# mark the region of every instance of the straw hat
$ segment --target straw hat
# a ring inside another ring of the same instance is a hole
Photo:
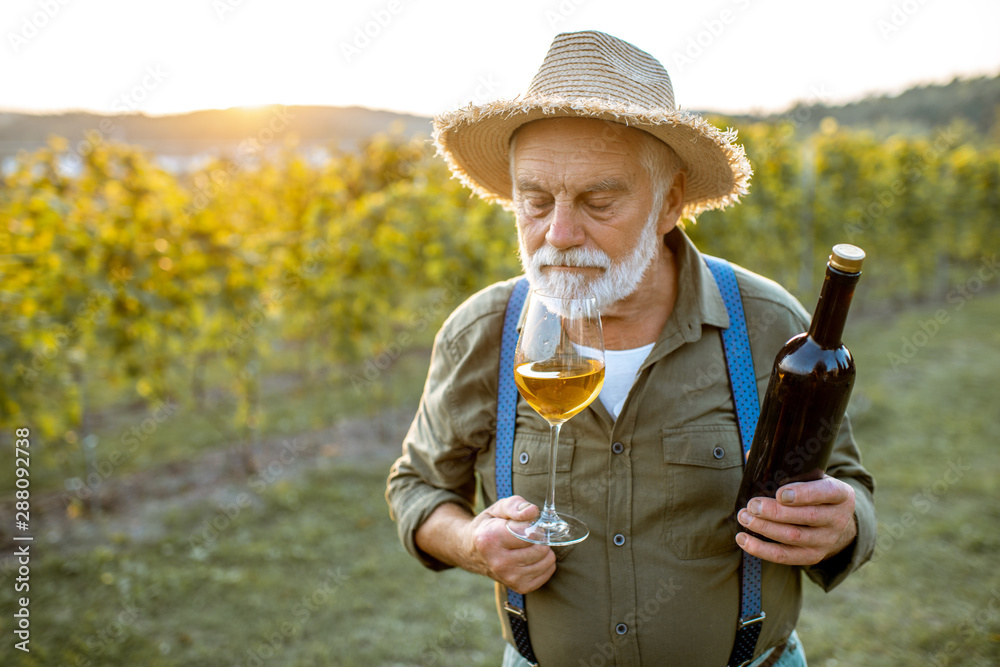
[[[703,210],[721,208],[737,202],[740,195],[746,194],[752,171],[742,146],[736,143],[736,130],[721,131],[697,115],[677,110],[669,75],[658,60],[631,44],[598,31],[557,34],[526,94],[512,100],[473,105],[437,116],[434,121],[434,141],[455,176],[484,199],[512,208],[512,186],[509,170],[509,141],[518,126],[543,118],[588,117],[616,122],[646,131],[671,146],[685,164],[687,176],[684,216],[692,218]]]

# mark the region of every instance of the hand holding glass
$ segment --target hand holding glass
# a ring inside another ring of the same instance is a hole
[[[604,381],[605,366],[602,327],[596,300],[592,298],[567,299],[549,296],[534,290],[529,297],[526,316],[516,348],[514,367],[515,382],[521,395],[550,425],[549,468],[546,500],[537,521],[530,524],[508,524],[507,529],[524,541],[552,546],[568,545],[583,541],[589,534],[589,527],[577,518],[556,512],[555,503],[555,477],[558,439],[562,424],[588,406],[599,394]]]

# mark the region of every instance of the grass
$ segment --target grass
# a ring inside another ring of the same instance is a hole
[[[277,481],[258,492],[248,487],[234,487],[227,494],[193,506],[173,508],[160,517],[166,534],[157,540],[134,539],[121,528],[58,542],[36,544],[31,576],[32,653],[19,656],[7,640],[0,648],[0,663],[7,665],[301,665],[497,665],[502,648],[492,616],[492,588],[460,570],[437,575],[425,570],[400,549],[381,494],[387,467],[381,465],[352,466],[333,463]],[[3,609],[12,609],[10,578],[3,586]]]
[[[877,479],[876,502],[879,520],[878,547],[873,561],[829,594],[807,585],[800,631],[812,665],[995,665],[1000,663],[1000,509],[1000,459],[996,380],[1000,367],[1000,297],[994,293],[957,303],[920,308],[894,318],[861,322],[847,332],[857,359],[860,377],[854,400],[855,423],[865,462]]]
[[[391,451],[363,445],[353,453],[306,457],[261,485],[229,477],[207,488],[181,489],[169,499],[141,501],[97,520],[36,517],[30,576],[31,654],[15,651],[9,628],[15,602],[13,561],[6,557],[0,570],[0,600],[5,638],[0,645],[0,665],[498,665],[502,651],[490,583],[461,571],[429,573],[401,550],[382,497]],[[1000,371],[1000,294],[980,294],[961,305],[946,304],[948,319],[929,335],[938,306],[922,307],[897,316],[851,322],[847,338],[857,357],[860,376],[853,403],[856,429],[867,467],[876,475],[880,536],[876,558],[828,595],[807,582],[800,632],[812,665],[994,665],[1000,663],[1000,451],[994,380]],[[404,382],[387,374],[385,382]]]

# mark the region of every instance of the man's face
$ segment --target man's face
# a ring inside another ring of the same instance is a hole
[[[521,261],[533,288],[566,297],[587,293],[595,294],[602,309],[634,293],[660,247],[659,211],[652,211],[654,197],[649,178],[638,159],[640,138],[638,130],[594,119],[565,118],[536,121],[521,128],[517,135],[512,172],[514,185],[513,196],[518,226]]]

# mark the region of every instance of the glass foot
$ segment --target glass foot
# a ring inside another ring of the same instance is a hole
[[[541,517],[533,523],[511,522],[506,523],[508,531],[520,539],[531,543],[552,546],[565,546],[578,543],[589,537],[589,529],[584,522],[572,516],[563,514],[556,515],[552,518]]]

